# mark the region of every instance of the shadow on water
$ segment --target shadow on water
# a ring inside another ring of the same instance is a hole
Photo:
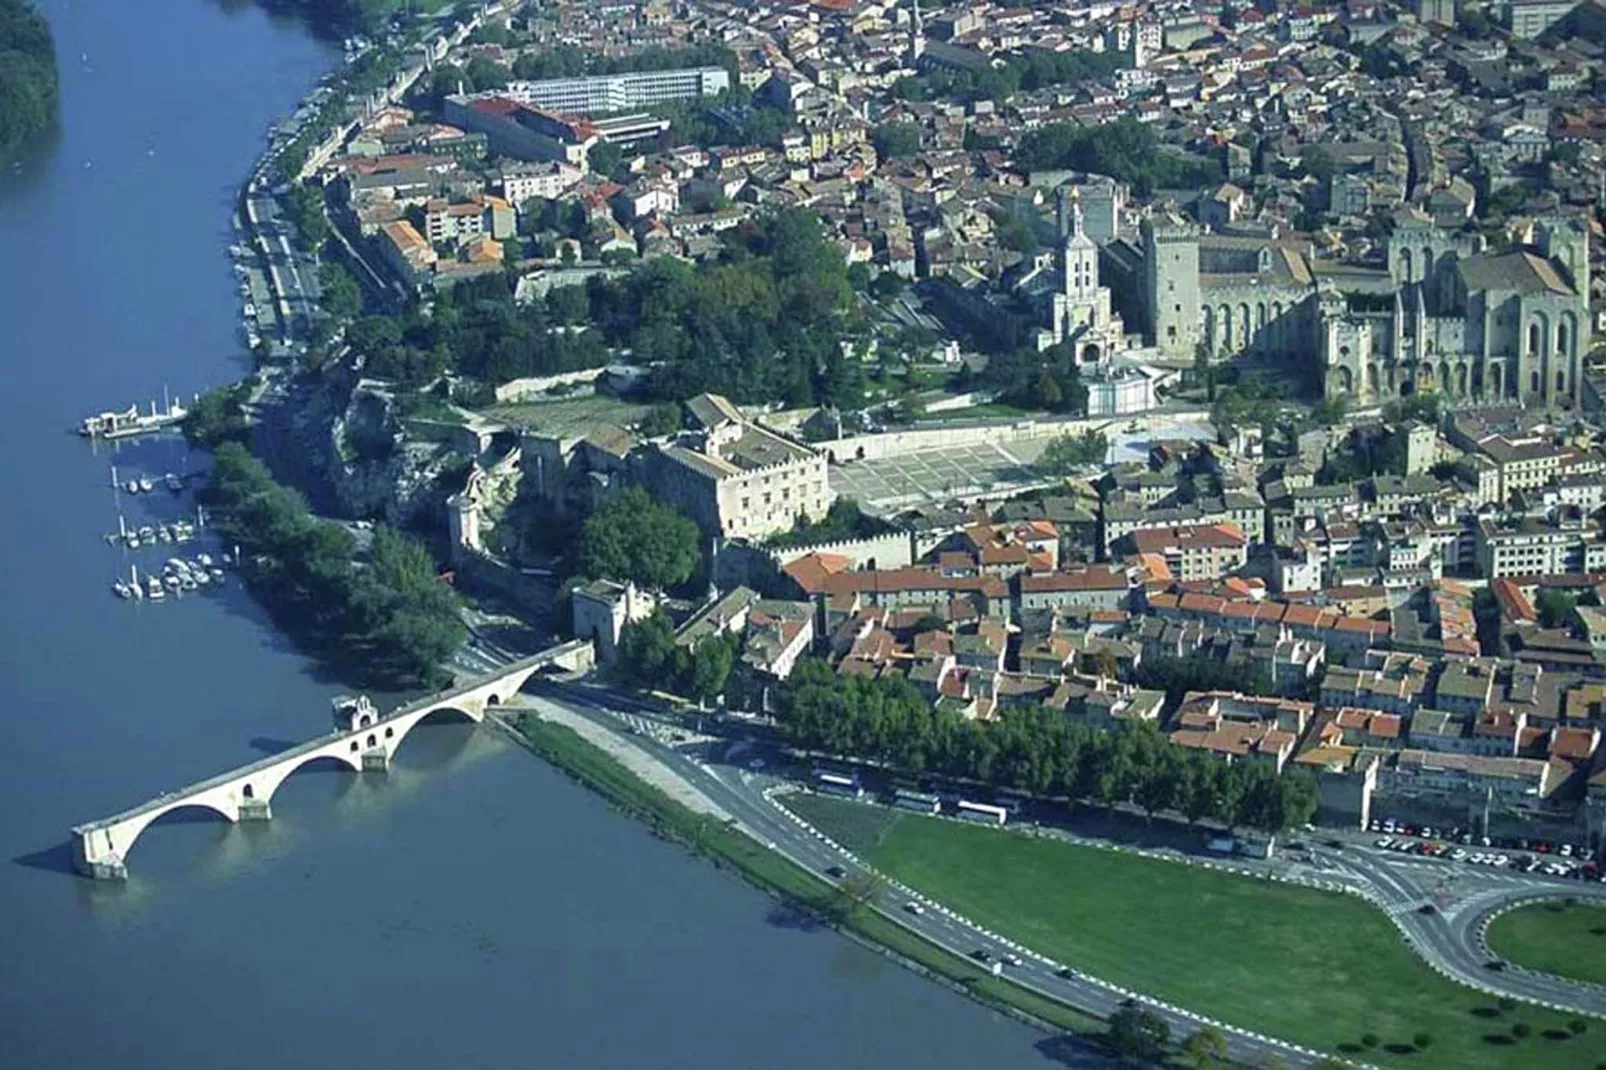
[[[1034,1046],[1043,1056],[1061,1066],[1075,1070],[1102,1070],[1120,1065],[1109,1053],[1095,1042],[1070,1034],[1059,1034],[1039,1040]]]
[[[14,857],[11,861],[17,865],[44,871],[77,876],[73,863],[73,848],[70,841],[64,841],[46,849]]]
[[[267,755],[275,755],[294,748],[300,744],[296,741],[285,740],[268,737],[253,737],[248,743],[251,748]]]
[[[765,919],[768,924],[777,928],[806,932],[823,931],[826,927],[824,922],[816,913],[792,903],[778,904],[768,911]]]

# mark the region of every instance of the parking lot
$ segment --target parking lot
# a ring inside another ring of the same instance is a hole
[[[1430,826],[1420,827],[1387,818],[1370,822],[1369,831],[1378,834],[1372,846],[1408,855],[1443,858],[1450,861],[1543,875],[1606,882],[1601,875],[1599,864],[1591,850],[1571,844],[1521,838],[1476,836],[1459,828],[1437,829]]]

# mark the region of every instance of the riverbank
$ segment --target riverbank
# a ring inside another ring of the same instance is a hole
[[[979,970],[966,960],[936,948],[875,910],[847,910],[841,891],[746,834],[733,822],[693,810],[647,782],[567,726],[525,712],[512,722],[499,721],[520,744],[599,794],[625,814],[647,823],[656,835],[678,843],[722,868],[730,867],[751,884],[787,903],[803,916],[884,953],[905,967],[965,994],[990,1007],[1045,1030],[1092,1038],[1104,1031],[1100,1020]]]

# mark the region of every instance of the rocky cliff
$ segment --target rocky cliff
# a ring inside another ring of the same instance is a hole
[[[300,376],[290,387],[282,409],[286,450],[275,450],[277,464],[290,467],[292,481],[306,489],[320,511],[351,519],[368,519],[396,526],[444,527],[446,497],[461,489],[478,444],[474,434],[451,424],[408,419],[400,410],[397,400],[385,383],[361,378],[346,367]]]

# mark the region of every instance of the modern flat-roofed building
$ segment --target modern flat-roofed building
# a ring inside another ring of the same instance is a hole
[[[1512,0],[1506,7],[1506,21],[1513,37],[1527,39],[1539,37],[1554,24],[1567,16],[1577,5],[1576,0]]]
[[[523,160],[555,160],[585,171],[588,167],[588,151],[601,140],[596,128],[581,120],[569,120],[517,101],[500,92],[484,95],[447,97],[443,110],[446,118],[456,125],[486,134],[491,151],[498,155]]]
[[[566,114],[591,115],[643,108],[669,101],[684,100],[716,95],[730,88],[729,74],[722,66],[630,72],[607,75],[510,83],[503,92],[508,98],[537,108]]]

